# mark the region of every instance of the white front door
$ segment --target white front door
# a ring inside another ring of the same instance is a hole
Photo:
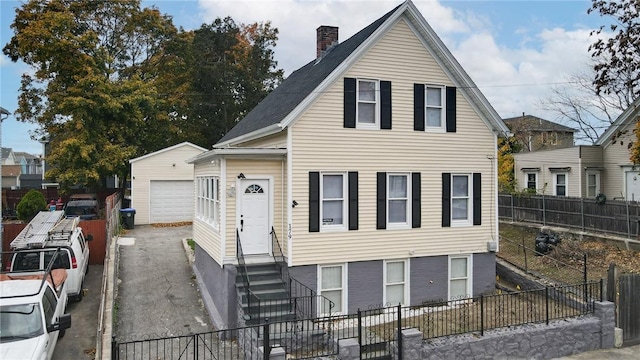
[[[244,255],[269,254],[270,250],[269,243],[270,233],[269,181],[265,179],[242,179],[240,182],[239,211],[239,222],[238,226],[242,248]]]

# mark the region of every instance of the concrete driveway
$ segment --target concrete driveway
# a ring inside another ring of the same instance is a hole
[[[70,313],[72,318],[72,325],[70,329],[67,329],[64,337],[58,340],[52,359],[53,360],[66,360],[70,359],[87,360],[94,359],[96,348],[96,343],[98,314],[101,297],[101,284],[103,272],[103,265],[89,265],[87,274],[85,278],[84,287],[88,291],[81,302],[70,302],[67,307],[67,313]]]
[[[118,263],[118,283],[115,310],[115,335],[118,342],[183,335],[211,331],[209,316],[201,300],[197,285],[183,245],[183,239],[192,238],[192,229],[191,225],[175,227],[156,227],[148,225],[139,225],[118,239],[119,258]]]

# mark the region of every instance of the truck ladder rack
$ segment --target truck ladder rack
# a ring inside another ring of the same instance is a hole
[[[67,218],[63,219],[57,224],[49,232],[49,240],[53,241],[58,240],[68,240],[70,235],[73,233],[78,226],[80,218],[78,216],[73,218]]]
[[[35,216],[31,221],[18,235],[11,243],[10,247],[14,249],[37,247],[42,247],[49,238],[49,233],[60,221],[64,216],[64,211],[42,211]]]

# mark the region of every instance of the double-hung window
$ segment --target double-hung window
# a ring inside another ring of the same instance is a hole
[[[451,216],[452,224],[466,224],[470,222],[471,214],[471,191],[470,176],[467,174],[452,174],[451,199]]]
[[[567,174],[565,173],[556,173],[554,177],[554,195],[557,196],[567,196]]]
[[[444,125],[444,87],[440,86],[433,86],[427,85],[425,88],[425,129],[428,130],[444,130],[443,123]]]
[[[319,266],[319,273],[320,295],[323,296],[319,298],[320,304],[319,303],[320,314],[341,313],[345,310],[345,288],[345,265],[332,265],[330,266]],[[330,300],[333,304],[333,308],[330,308],[330,302],[324,299]]]
[[[357,84],[357,128],[368,128],[379,129],[379,82],[376,80],[370,80],[358,79]]]
[[[347,183],[345,174],[337,173],[322,173],[321,176],[322,179],[320,189],[321,222],[323,230],[334,229],[338,229],[342,230],[346,229],[345,217],[347,204],[346,198],[347,190]]]
[[[472,293],[471,284],[472,286],[471,275],[471,256],[449,256],[449,300],[459,300],[471,297]]]
[[[219,177],[204,176],[206,177],[197,177],[196,194],[197,192],[196,216],[201,219],[211,224],[217,228],[219,225],[220,201],[219,196]]]
[[[537,173],[535,172],[530,172],[525,174],[526,178],[526,188],[534,192],[537,190]]]
[[[408,301],[408,295],[407,293],[409,288],[407,278],[408,272],[406,260],[394,260],[392,261],[385,261],[384,265],[384,300],[385,304],[394,305],[400,304],[407,305]]]
[[[600,192],[600,173],[598,172],[587,172],[586,177],[587,175],[587,196],[593,198],[595,198]]]
[[[387,186],[387,199],[388,203],[387,207],[388,211],[387,216],[387,223],[389,227],[398,226],[409,226],[409,222],[411,209],[410,204],[410,179],[409,174],[400,174],[388,173]]]

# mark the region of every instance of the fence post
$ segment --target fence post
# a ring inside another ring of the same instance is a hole
[[[527,250],[525,244],[525,240],[523,236],[522,241],[522,245],[524,254],[524,258],[525,272],[528,273],[528,265],[527,254]]]
[[[198,360],[198,341],[197,334],[193,334],[194,352],[194,356],[193,358],[194,360]]]
[[[543,226],[546,226],[546,207],[545,196],[543,193],[542,197],[542,201],[543,221]]]
[[[361,350],[363,346],[362,339],[362,325],[361,312],[359,308],[357,312],[358,322],[358,343],[360,347]]]
[[[584,198],[581,198],[581,230],[584,231],[585,229],[584,223],[585,225],[584,216]]]
[[[546,321],[547,326],[549,323],[549,286],[545,286],[545,305]]]
[[[116,339],[115,335],[112,335],[111,348],[111,360],[117,360],[118,358],[118,348]]]
[[[630,202],[626,201],[626,214],[627,218],[628,234],[628,238],[632,237],[631,236],[631,220],[629,210],[629,203]]]
[[[265,317],[264,331],[263,329],[264,337],[263,342],[264,356],[264,360],[269,360],[271,351],[270,338],[270,328],[269,319]]]
[[[510,195],[511,205],[511,220],[513,223],[515,218],[514,209],[514,198],[513,194]]]
[[[587,273],[587,255],[585,252],[583,255],[583,282],[586,283],[588,278]]]
[[[481,336],[484,336],[484,298],[483,294],[480,294],[480,332]]]
[[[399,303],[397,307],[398,311],[398,320],[397,333],[398,355],[398,360],[402,360],[403,356],[403,352],[402,347],[403,349],[402,328],[402,305],[400,304]]]
[[[616,303],[617,299],[616,298],[616,273],[615,275],[616,268],[614,263],[610,263],[607,273],[607,301],[611,302]]]

